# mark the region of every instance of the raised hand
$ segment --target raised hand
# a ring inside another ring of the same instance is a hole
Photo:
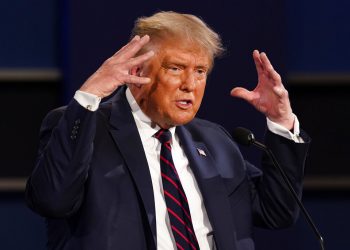
[[[283,86],[280,75],[275,71],[268,58],[265,53],[260,53],[256,50],[253,51],[253,57],[258,75],[258,83],[254,90],[250,91],[244,88],[240,87],[233,88],[231,91],[232,96],[244,99],[258,110],[267,116],[270,120],[279,124],[290,130],[294,125],[294,115],[290,103],[287,90]]]
[[[96,72],[87,79],[85,83],[81,86],[80,90],[86,92],[93,94],[102,98],[110,95],[120,86],[126,83],[139,85],[142,84],[146,84],[150,82],[150,78],[137,76],[131,73],[134,69],[142,64],[154,55],[154,51],[148,51],[147,53],[134,57],[146,43],[148,43],[150,39],[148,35],[146,35],[141,38],[139,36],[135,36],[130,42],[123,47],[111,57],[104,62]]]

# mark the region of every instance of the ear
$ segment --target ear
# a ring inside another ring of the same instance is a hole
[[[130,75],[139,76],[141,75],[141,68],[139,66],[135,66],[130,69],[130,73],[129,73]],[[128,86],[131,90],[134,87],[140,88],[142,86],[139,84],[128,84]]]
[[[135,66],[131,68],[130,73],[132,75],[136,76],[140,76],[141,68],[139,66]]]

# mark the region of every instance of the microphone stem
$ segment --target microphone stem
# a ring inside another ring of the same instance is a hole
[[[274,165],[280,173],[284,181],[287,185],[290,192],[294,198],[302,212],[308,223],[311,227],[313,231],[318,239],[322,250],[325,250],[324,246],[324,242],[323,238],[315,225],[306,209],[303,205],[293,187],[290,180],[289,179],[285,172],[281,167],[275,157],[271,150],[269,149],[263,144],[257,141],[253,140],[252,139],[252,144],[253,144],[261,149],[265,151],[272,160]]]

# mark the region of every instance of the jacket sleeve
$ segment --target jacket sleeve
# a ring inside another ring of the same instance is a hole
[[[283,228],[292,225],[298,217],[299,212],[299,208],[288,189],[280,173],[265,153],[262,158],[262,175],[256,174],[257,172],[251,164],[247,163],[248,173],[252,182],[253,213],[254,225],[267,228]],[[275,156],[281,167],[285,172],[300,199],[302,195],[302,186],[305,162],[310,141],[305,132],[300,133],[306,143],[297,143],[272,133],[268,131],[266,136],[265,143]]]
[[[26,191],[26,201],[30,208],[42,215],[48,217],[65,217],[75,212],[80,206],[82,202],[84,194],[84,184],[88,176],[89,164],[92,156],[93,148],[93,143],[96,127],[96,112],[92,112],[85,109],[81,106],[73,99],[67,107],[58,109],[50,112],[43,121],[40,132],[40,139],[39,150],[36,164],[32,173],[27,182]]]

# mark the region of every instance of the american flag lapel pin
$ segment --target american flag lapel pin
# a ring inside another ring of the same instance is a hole
[[[204,150],[199,148],[197,148],[197,150],[200,156],[202,156],[206,157],[207,156]]]

